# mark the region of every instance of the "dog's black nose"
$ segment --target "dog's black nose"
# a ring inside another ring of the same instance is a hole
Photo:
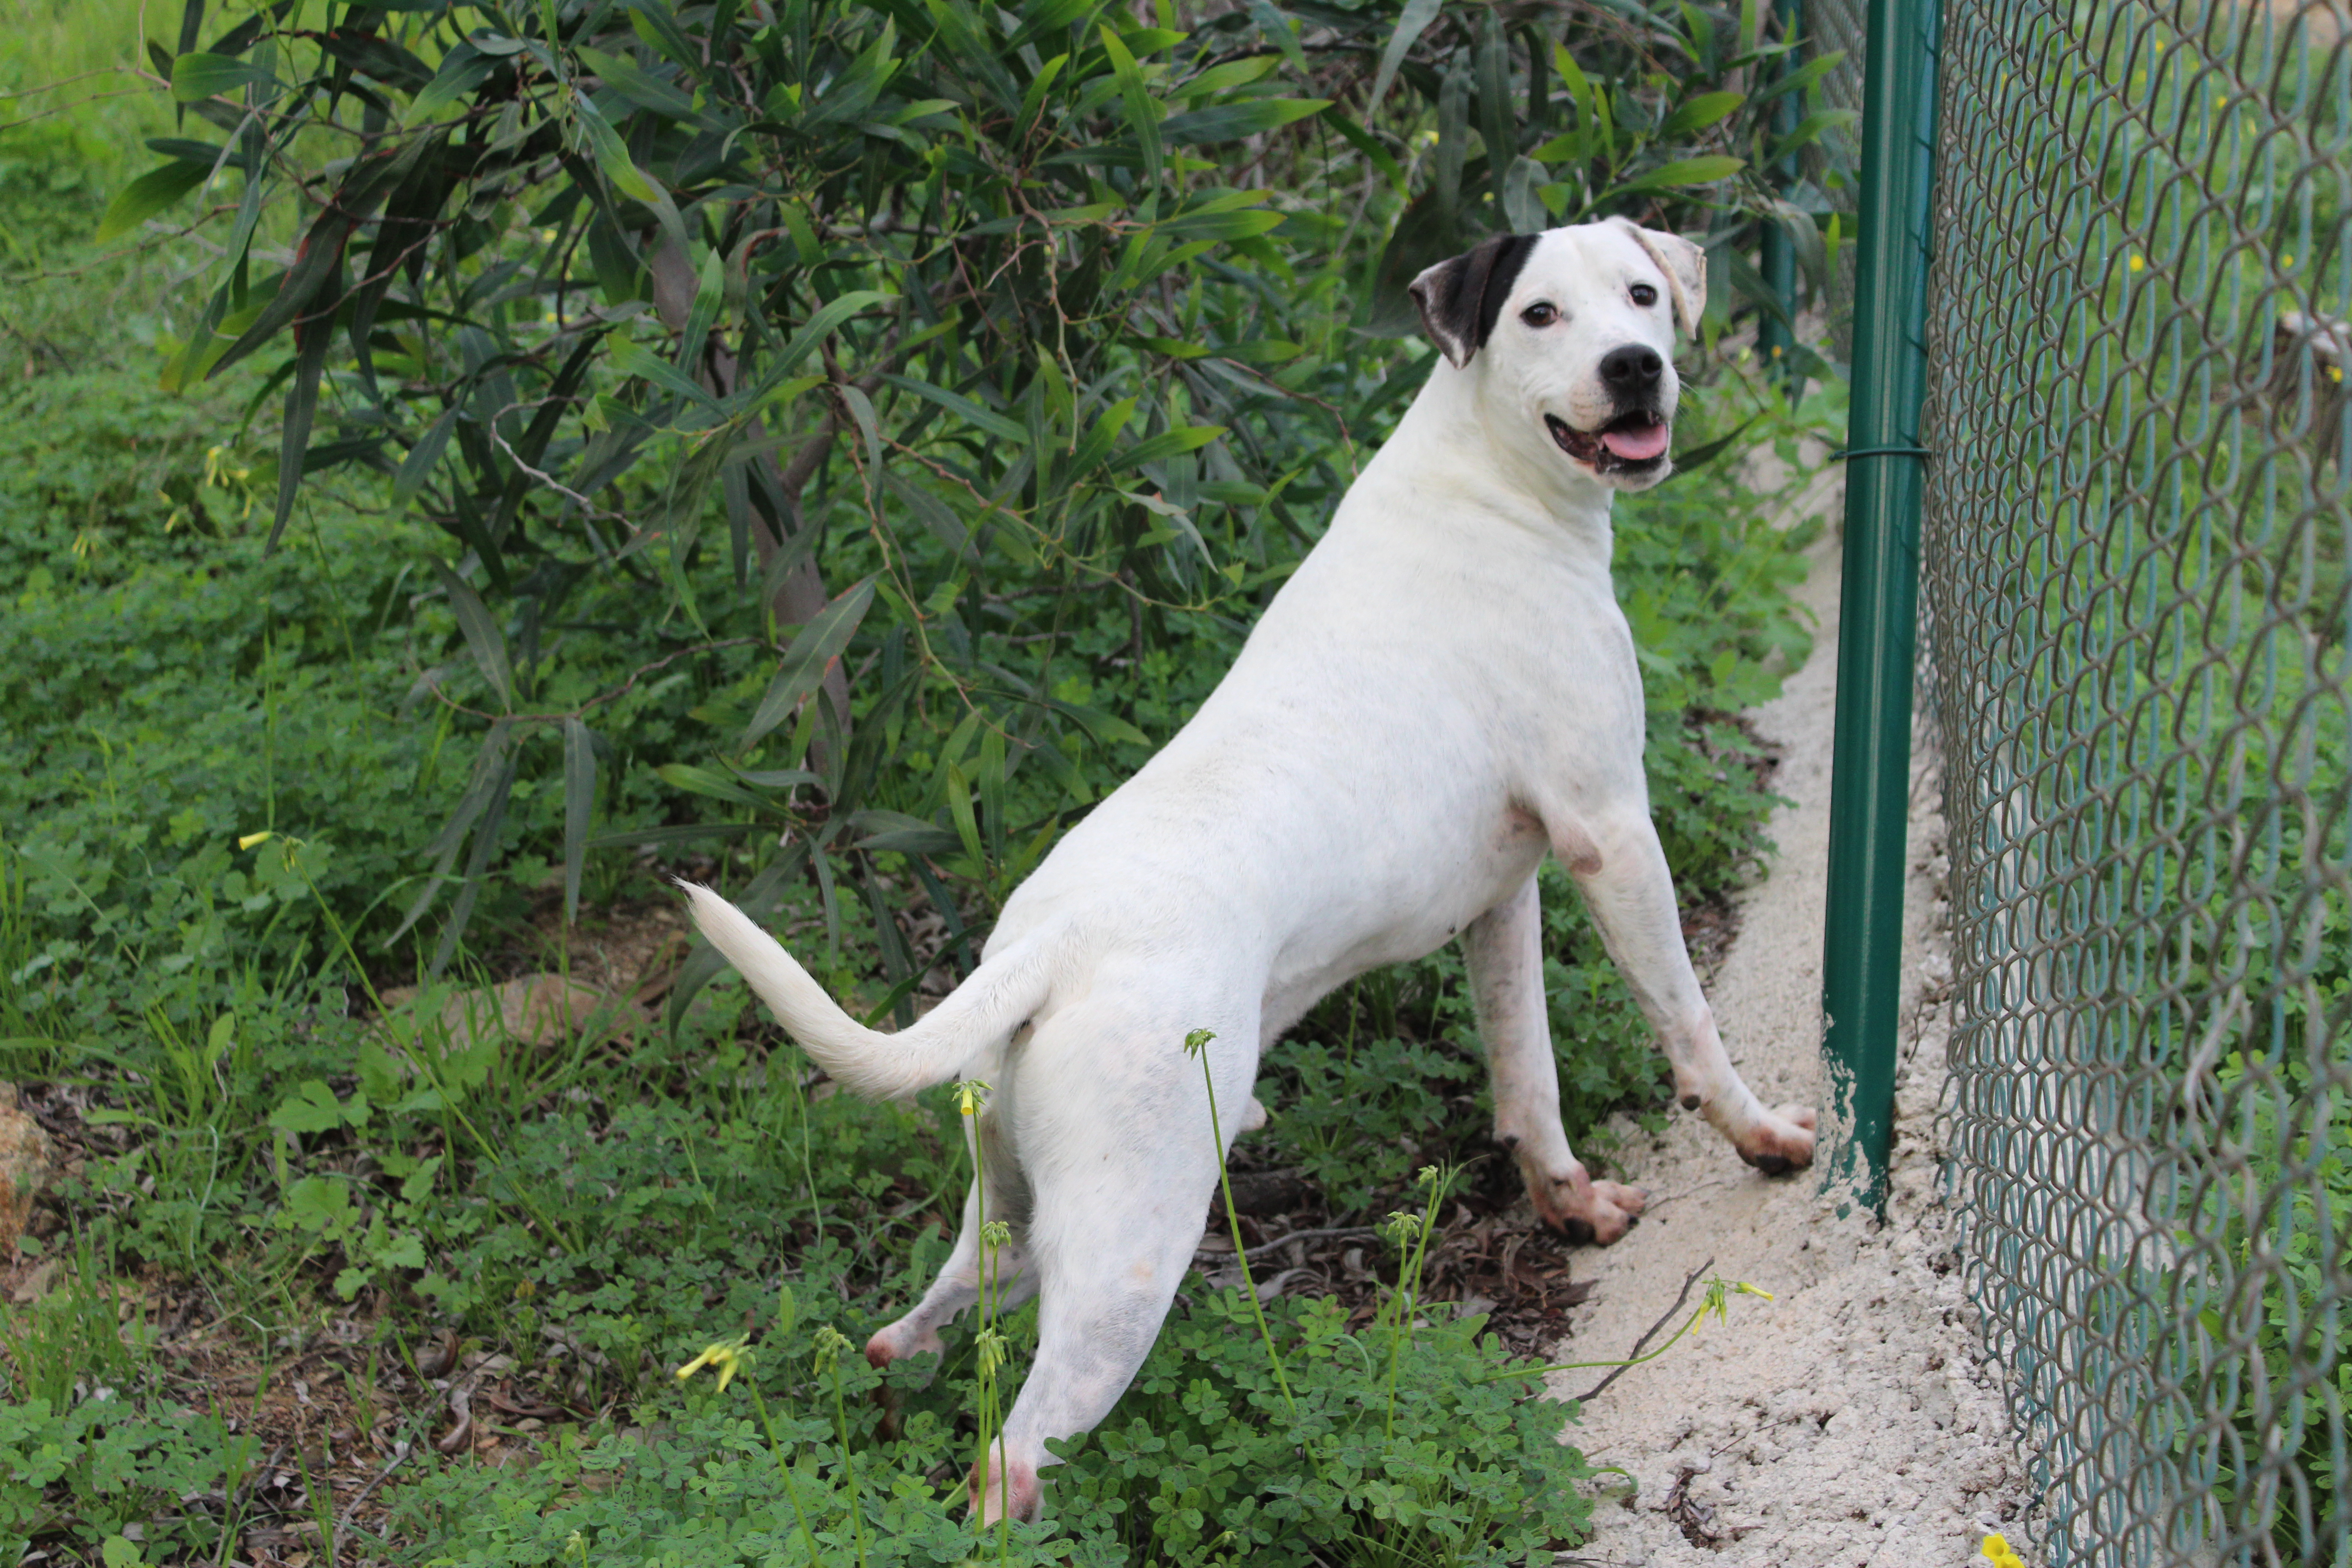
[[[1632,401],[1645,400],[1656,390],[1663,369],[1663,359],[1654,349],[1639,344],[1625,344],[1611,351],[1600,362],[1599,372],[1603,384],[1619,400]]]

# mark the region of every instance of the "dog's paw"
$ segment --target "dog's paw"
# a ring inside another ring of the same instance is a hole
[[[1779,1175],[1811,1165],[1814,1155],[1817,1114],[1813,1108],[1784,1104],[1765,1112],[1747,1137],[1740,1141],[1737,1149],[1744,1162],[1769,1175]]]
[[[878,1371],[897,1361],[914,1355],[944,1353],[944,1342],[935,1330],[917,1331],[902,1320],[877,1331],[867,1342],[864,1352],[867,1363]]]
[[[1003,1518],[1024,1522],[1036,1518],[1042,1502],[1042,1487],[1036,1468],[1015,1458],[1008,1460],[993,1451],[983,1461],[973,1464],[969,1474],[971,1495],[974,1498],[969,1515],[982,1525],[992,1524]]]
[[[1531,1188],[1531,1195],[1547,1193],[1549,1202],[1538,1195],[1536,1206],[1541,1219],[1573,1243],[1608,1245],[1619,1240],[1635,1222],[1646,1204],[1646,1194],[1639,1188],[1610,1181],[1564,1182]]]

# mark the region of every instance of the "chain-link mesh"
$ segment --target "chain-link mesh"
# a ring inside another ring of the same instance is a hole
[[[1923,567],[1944,747],[1958,1008],[1948,1130],[1972,1279],[2044,1498],[2046,1558],[2056,1564],[2352,1564],[2347,1304],[2352,1294],[2352,880],[2347,879],[2352,703],[2347,698],[2347,369],[2352,369],[2352,16],[2317,0],[1946,0],[1927,427],[1930,461]]]

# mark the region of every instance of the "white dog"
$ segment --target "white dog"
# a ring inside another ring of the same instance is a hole
[[[1611,586],[1612,495],[1661,480],[1679,385],[1670,360],[1675,321],[1689,328],[1704,303],[1704,256],[1692,243],[1619,220],[1493,239],[1423,274],[1411,288],[1441,363],[1192,721],[1069,833],[1007,902],[976,972],[912,1028],[888,1035],[860,1027],[768,936],[715,892],[691,887],[696,921],[819,1065],[854,1092],[888,1098],[964,1077],[994,1086],[976,1123],[985,1147],[985,1217],[1008,1221],[1014,1240],[998,1258],[1008,1302],[1041,1293],[1037,1359],[1004,1427],[1000,1472],[975,1478],[984,1516],[1035,1513],[1047,1441],[1087,1430],[1108,1412],[1145,1358],[1198,1243],[1223,1142],[1264,1117],[1250,1097],[1261,1050],[1328,992],[1374,966],[1413,959],[1460,938],[1492,1073],[1497,1140],[1513,1151],[1538,1215],[1576,1237],[1614,1242],[1644,1205],[1638,1189],[1590,1177],[1564,1137],[1542,980],[1536,869],[1549,849],[1575,875],[1608,947],[1669,1056],[1681,1104],[1703,1112],[1749,1163],[1776,1173],[1811,1162],[1813,1112],[1761,1106],[1729,1062],[1687,957],[1642,770],[1645,712],[1633,641]],[[875,1363],[940,1348],[940,1328],[976,1300],[982,1194],[972,1194],[954,1255],[919,1305],[869,1342]],[[1202,1027],[1224,1124],[1213,1130],[1201,1068],[1181,1047]]]

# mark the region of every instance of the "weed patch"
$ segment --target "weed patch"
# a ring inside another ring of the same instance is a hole
[[[377,315],[371,384],[340,362],[319,378],[320,427],[350,434],[307,475],[273,552],[283,372],[264,355],[166,393],[157,373],[221,325],[148,233],[90,248],[100,215],[163,141],[242,134],[157,96],[1,110],[0,722],[18,765],[0,773],[0,1066],[61,1156],[0,1310],[0,1542],[62,1563],[646,1559],[1105,1562],[1499,1563],[1580,1533],[1580,1458],[1555,1441],[1562,1412],[1488,1374],[1555,1338],[1577,1286],[1496,1153],[1457,957],[1381,971],[1326,1001],[1260,1065],[1272,1125],[1234,1151],[1234,1201],[1136,1387],[1055,1475],[1047,1522],[977,1543],[961,1516],[984,1422],[980,1327],[955,1330],[941,1365],[891,1371],[903,1423],[883,1433],[875,1375],[853,1354],[815,1365],[820,1331],[858,1340],[902,1309],[948,1253],[967,1174],[953,1098],[854,1104],[656,921],[670,870],[772,896],[762,912],[829,990],[902,1020],[966,971],[999,899],[1063,829],[1186,721],[1417,383],[1428,358],[1357,328],[1385,233],[1427,231],[1420,107],[1375,130],[1411,169],[1289,144],[1300,195],[1186,219],[1235,234],[1149,340],[1086,323],[1077,378],[1018,331],[1019,386],[908,360],[871,395],[880,436],[914,449],[876,499],[866,434],[836,442],[799,502],[829,582],[887,581],[871,620],[838,639],[853,740],[820,769],[819,703],[746,741],[809,630],[778,623],[732,480],[713,470],[706,510],[672,487],[699,437],[645,402],[643,379],[594,372],[538,456],[575,479],[624,445],[646,461],[596,501],[677,526],[623,550],[526,485],[499,585],[467,531],[503,505],[518,422],[468,387],[528,400],[550,384],[534,215],[501,197],[455,222],[448,284],[486,335],[445,339],[418,292]],[[1761,855],[1769,771],[1729,720],[1802,655],[1796,548],[1718,464],[1620,507],[1617,579],[1643,657],[1653,801],[1691,908],[1717,910]],[[1570,1131],[1589,1153],[1609,1112],[1661,1113],[1664,1067],[1565,879],[1546,871],[1546,973]],[[142,61],[133,6],[39,5],[0,44],[0,89]],[[1838,417],[1834,388],[1796,411],[1712,341],[1681,436],[1792,441]],[[616,1028],[457,1026],[452,999],[529,974],[671,1012]],[[604,227],[548,258],[562,331],[611,309],[612,346],[662,347]],[[1003,429],[1092,431],[1118,448],[1118,485],[1040,474]],[[309,212],[298,197],[262,215],[244,289],[274,289]],[[995,1401],[1015,1387],[1034,1325],[1021,1313],[988,1323]],[[258,163],[237,154],[209,195],[173,210],[225,231]],[[707,1346],[742,1341],[750,1363],[726,1389],[671,1375]],[[1410,1286],[1379,1226],[1402,1204],[1423,1214]],[[1455,116],[1446,157],[1467,203],[1487,196]],[[1422,52],[1467,59],[1474,16],[1441,19]],[[437,422],[447,460],[403,490],[398,470]],[[1215,114],[1264,113],[1261,89],[1227,70]],[[1235,1237],[1267,1289],[1264,1335],[1236,1280]],[[756,253],[756,288],[800,265],[798,237]],[[1411,1173],[1465,1164],[1440,1213]],[[721,277],[710,341],[745,342]],[[547,223],[584,233],[602,209],[578,203]],[[1629,129],[1621,154],[1680,154]],[[1442,92],[1418,56],[1402,87]]]
[[[929,1389],[916,1385],[930,1358],[894,1366],[887,1378],[903,1407],[901,1436],[881,1438],[871,1397],[886,1378],[842,1357],[854,1443],[845,1464],[811,1323],[761,1340],[732,1388],[686,1390],[634,1431],[560,1438],[528,1468],[454,1468],[404,1491],[390,1523],[397,1535],[436,1542],[435,1561],[466,1565],[625,1554],[666,1561],[730,1561],[751,1552],[782,1563],[856,1561],[861,1527],[871,1565],[964,1559],[1026,1563],[1502,1563],[1580,1539],[1591,1505],[1574,1483],[1589,1473],[1576,1450],[1557,1441],[1562,1409],[1491,1374],[1504,1363],[1481,1319],[1436,1306],[1412,1331],[1392,1408],[1365,1393],[1381,1383],[1383,1337],[1349,1332],[1345,1310],[1327,1301],[1276,1300],[1265,1309],[1295,1402],[1277,1391],[1251,1307],[1238,1291],[1208,1291],[1195,1282],[1114,1414],[1050,1471],[1047,1519],[976,1541],[962,1516],[975,1408],[957,1368],[970,1360],[970,1336],[961,1336]],[[751,1409],[751,1380],[773,1407],[774,1448]],[[853,1320],[841,1326],[858,1338],[870,1325]]]

